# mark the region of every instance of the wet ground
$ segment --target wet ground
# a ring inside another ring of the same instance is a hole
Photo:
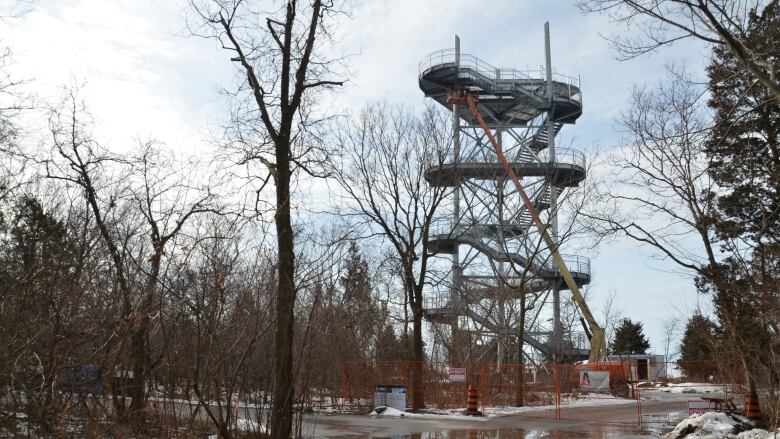
[[[640,438],[653,437],[649,432],[638,430],[632,426],[571,421],[536,420],[513,416],[498,422],[489,421],[472,423],[456,420],[418,420],[390,418],[364,420],[346,416],[333,416],[326,419],[321,419],[314,431],[304,429],[304,437],[384,438],[416,438],[423,439],[446,438],[562,438]]]
[[[303,429],[304,437],[385,438],[414,438],[425,439],[448,438],[458,439],[507,438],[562,438],[642,438],[657,437],[670,430],[687,412],[684,402],[657,402],[643,404],[643,426],[639,428],[635,406],[589,407],[561,409],[561,420],[525,415],[514,415],[489,418],[477,418],[455,419],[450,418],[432,419],[397,418],[363,415],[313,415],[305,419]]]

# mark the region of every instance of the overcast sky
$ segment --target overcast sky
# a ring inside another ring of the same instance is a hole
[[[95,118],[98,139],[109,140],[112,149],[129,148],[136,137],[153,137],[178,150],[207,154],[211,147],[206,139],[226,116],[218,89],[232,85],[235,66],[213,41],[187,37],[183,29],[187,12],[185,3],[177,0],[42,0],[23,17],[6,19],[0,27],[0,39],[14,51],[13,73],[30,80],[29,85],[42,100],[55,99],[61,86],[75,82],[87,84],[83,93]],[[357,109],[372,101],[385,101],[417,107],[425,103],[417,84],[418,63],[430,52],[454,46],[454,34],[460,34],[462,52],[471,53],[498,67],[538,66],[544,63],[543,24],[550,20],[553,64],[559,71],[581,76],[585,112],[575,125],[565,127],[563,136],[576,148],[604,150],[621,146],[621,136],[616,130],[615,119],[628,102],[631,86],[661,80],[666,63],[686,61],[691,71],[701,73],[708,58],[707,48],[693,44],[684,44],[635,60],[621,63],[599,33],[626,32],[599,16],[582,16],[572,1],[514,0],[470,1],[460,0],[355,0],[354,18],[339,30],[344,52],[356,54],[348,62],[354,75],[334,99],[334,109]],[[634,320],[642,320],[656,352],[662,353],[662,320],[694,309],[703,299],[698,297],[691,279],[674,272],[674,266],[651,257],[651,253],[627,241],[605,244],[593,258],[594,281],[591,287],[591,306],[598,314],[610,290],[618,292],[617,307]]]

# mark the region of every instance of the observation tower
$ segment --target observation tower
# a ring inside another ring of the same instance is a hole
[[[425,176],[429,185],[453,187],[447,216],[437,219],[429,238],[431,253],[452,256],[452,268],[448,287],[431,296],[426,304],[425,317],[432,323],[451,326],[451,358],[464,360],[464,336],[488,346],[495,342],[499,357],[512,345],[506,340],[517,339],[522,325],[524,344],[534,349],[524,360],[570,361],[588,358],[590,348],[585,335],[589,333],[585,320],[580,316],[585,332],[566,330],[561,319],[561,292],[569,289],[542,235],[545,229],[557,250],[567,232],[559,230],[559,203],[571,188],[577,187],[586,177],[585,155],[580,151],[555,147],[556,136],[565,125],[575,123],[582,113],[582,97],[579,78],[556,73],[551,66],[549,26],[545,24],[546,66],[533,70],[495,67],[473,55],[461,53],[459,38],[455,39],[455,48],[433,52],[420,63],[419,85],[424,94],[452,111],[453,149],[444,162],[431,165]],[[578,288],[591,282],[590,261],[587,257],[562,255],[565,264]],[[454,98],[455,94],[472,96],[473,105]],[[502,149],[508,163],[502,162],[496,154]],[[508,167],[516,174],[518,183],[510,179]],[[520,194],[527,196],[533,209],[529,209]],[[532,219],[538,211],[539,223]]]

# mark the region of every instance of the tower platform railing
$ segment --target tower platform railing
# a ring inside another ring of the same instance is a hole
[[[575,149],[565,148],[556,148],[555,153],[555,163],[575,166],[586,170],[586,157],[583,152]],[[465,155],[461,154],[459,158],[458,164],[467,166],[481,164],[489,164],[500,163],[496,157],[494,161],[485,161],[484,158]],[[536,154],[532,162],[526,159],[518,160],[509,159],[516,163],[527,163],[531,164],[538,163],[550,163],[550,154],[549,150],[542,150]],[[450,153],[442,157],[438,157],[429,163],[429,168],[434,168],[445,165],[450,166],[454,161],[454,155]],[[519,155],[521,152],[508,152],[508,154]]]
[[[565,254],[560,254],[563,260],[570,272],[584,274],[589,276],[591,273],[591,262],[589,258],[584,256]],[[553,261],[548,258],[543,265],[545,270],[556,272],[558,270]]]
[[[494,82],[499,79],[506,80],[546,80],[546,71],[544,66],[523,70],[515,68],[498,68],[473,55],[461,53],[459,61],[460,69],[471,70]],[[456,50],[452,48],[435,51],[426,56],[419,64],[419,73],[421,77],[435,67],[454,67],[456,63]],[[553,69],[552,76],[553,81],[577,88],[577,93],[572,93],[570,88],[568,94],[570,99],[581,102],[580,82],[579,76],[575,76],[564,73],[560,73]]]

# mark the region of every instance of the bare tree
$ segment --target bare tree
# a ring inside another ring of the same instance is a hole
[[[602,306],[602,310],[603,320],[605,323],[604,327],[605,331],[605,340],[609,341],[613,339],[614,334],[617,324],[623,319],[624,315],[622,310],[616,308],[615,302],[618,294],[616,290],[612,289],[609,294],[605,299]]]
[[[423,291],[429,279],[431,258],[428,237],[435,214],[450,189],[427,184],[424,175],[429,166],[443,161],[451,145],[447,119],[429,106],[421,117],[416,117],[403,108],[379,104],[368,107],[347,126],[338,131],[338,140],[344,163],[334,173],[346,196],[346,202],[340,213],[353,220],[352,225],[365,226],[369,236],[379,236],[392,247],[401,269],[403,289],[412,312],[413,332],[412,357],[414,361],[412,403],[414,410],[424,407],[422,364],[425,359],[423,340]]]
[[[77,91],[73,89],[69,89],[59,107],[52,109],[50,119],[50,129],[53,146],[51,156],[43,161],[46,177],[72,185],[82,190],[89,210],[109,255],[113,272],[115,277],[114,288],[119,303],[120,315],[116,317],[118,326],[121,330],[120,340],[112,340],[111,346],[115,348],[115,357],[118,357],[128,336],[133,306],[132,294],[133,286],[130,276],[131,259],[126,244],[136,232],[137,223],[125,209],[128,205],[119,201],[126,200],[127,188],[124,184],[115,185],[105,184],[103,180],[109,172],[110,163],[119,161],[89,136],[87,132],[90,122],[84,103],[79,101]],[[124,394],[118,398],[115,393],[114,403],[118,415],[123,417],[125,410]],[[104,189],[107,194],[107,199],[100,198],[99,189]],[[123,218],[123,224],[119,224],[113,220],[119,217]],[[113,370],[116,365],[116,359],[109,369]]]
[[[0,200],[5,199],[16,189],[22,186],[27,177],[25,170],[30,159],[21,141],[26,135],[23,125],[18,122],[21,115],[35,107],[34,97],[24,93],[22,87],[27,81],[16,77],[9,72],[9,68],[12,62],[12,56],[10,48],[0,46]]]
[[[291,431],[293,395],[293,349],[294,313],[296,300],[294,239],[291,203],[291,185],[295,169],[299,168],[313,175],[316,171],[310,161],[317,155],[319,140],[314,130],[320,117],[315,112],[316,95],[319,90],[342,85],[343,81],[333,77],[333,61],[325,56],[324,44],[329,38],[328,22],[339,10],[332,1],[315,0],[303,3],[296,0],[288,0],[281,4],[235,0],[192,1],[191,6],[202,25],[192,30],[194,34],[216,39],[238,65],[243,77],[236,95],[247,100],[239,103],[233,118],[235,126],[231,133],[235,144],[239,145],[244,153],[236,162],[249,166],[259,162],[266,170],[263,183],[257,191],[259,200],[266,183],[272,179],[276,189],[273,209],[276,228],[278,259],[278,285],[276,302],[274,403],[271,438],[288,438]]]
[[[161,267],[167,244],[174,239],[193,215],[215,211],[211,192],[207,189],[191,187],[185,175],[177,173],[172,162],[165,159],[152,143],[143,144],[138,157],[122,157],[109,152],[89,135],[90,122],[84,104],[78,100],[77,90],[70,90],[61,107],[52,109],[50,120],[52,156],[44,161],[46,176],[80,188],[111,257],[122,313],[118,318],[123,329],[119,342],[121,347],[129,337],[133,374],[131,415],[140,420],[145,416],[146,386],[150,366],[148,340],[153,301],[157,295]],[[143,274],[141,283],[134,282],[136,268]],[[120,412],[124,404],[123,397],[114,400]],[[115,180],[109,176],[113,172],[119,172],[123,177]],[[141,218],[135,222],[129,219],[134,212]],[[139,181],[135,181],[130,175],[137,175]]]
[[[175,238],[193,215],[208,213],[219,213],[209,187],[191,187],[186,175],[176,172],[176,166],[171,157],[161,153],[153,142],[142,143],[139,153],[132,161],[133,174],[139,177],[139,184],[131,187],[132,198],[146,224],[151,253],[147,257],[148,266],[144,269],[146,278],[134,312],[137,317],[131,336],[131,344],[135,385],[131,410],[142,411],[146,400],[145,387],[149,374],[150,349],[148,343],[154,301],[158,293],[162,264],[168,243]],[[183,172],[197,172],[195,167]]]
[[[670,373],[668,368],[673,358],[680,351],[674,347],[677,346],[676,342],[680,334],[681,322],[679,318],[673,316],[662,320],[662,325],[664,345],[664,354],[666,377]]]
[[[201,408],[218,430],[221,437],[228,439],[232,438],[240,413],[233,396],[243,392],[246,399],[265,387],[270,376],[260,365],[271,363],[259,361],[258,356],[269,343],[262,344],[273,323],[270,307],[274,293],[275,255],[263,247],[253,251],[246,243],[236,239],[240,228],[234,219],[219,218],[208,224],[195,244],[186,254],[187,268],[174,274],[177,286],[172,293],[186,308],[184,324],[191,331],[183,335],[183,343],[193,390],[198,402],[195,412]],[[260,400],[254,415],[244,412],[250,421],[249,425],[267,426],[267,415],[262,410],[266,400]]]
[[[707,162],[704,156],[705,143],[710,131],[710,120],[703,102],[704,89],[693,82],[685,72],[670,69],[670,81],[654,87],[634,87],[630,109],[623,113],[619,121],[626,134],[627,145],[611,153],[604,167],[615,171],[601,178],[594,203],[581,215],[592,220],[588,224],[598,236],[624,236],[647,246],[662,258],[670,260],[686,271],[695,275],[702,274],[704,269],[715,262],[715,239],[712,225],[707,216],[708,208],[702,195],[713,189],[713,183],[707,172]]]
[[[780,78],[777,74],[777,63],[769,53],[765,53],[748,40],[750,15],[763,15],[771,8],[778,8],[778,0],[579,0],[578,5],[583,12],[608,14],[613,21],[638,29],[638,37],[626,36],[631,34],[614,34],[608,38],[623,59],[633,58],[684,39],[696,39],[708,44],[725,46],[745,69],[778,98],[780,98]]]
[[[344,232],[315,229],[320,235],[319,239],[310,239],[303,246],[308,248],[300,259],[301,271],[308,272],[299,286],[302,290],[301,307],[306,332],[300,336],[301,366],[303,392],[307,392],[309,398],[318,397],[317,402],[324,400],[322,391],[329,391],[328,400],[338,401],[341,372],[345,362],[364,362],[376,357],[378,338],[387,318],[388,310],[382,306],[376,295],[376,280],[380,269],[370,262],[372,254],[369,246],[362,247],[352,240],[346,241],[340,235]],[[325,243],[312,246],[313,242],[321,241],[325,235]]]

